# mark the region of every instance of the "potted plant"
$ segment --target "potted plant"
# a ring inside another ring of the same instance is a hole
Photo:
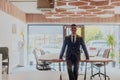
[[[110,52],[110,56],[113,60],[112,65],[114,68],[116,63],[115,61],[115,57],[114,48],[116,44],[116,43],[115,39],[113,35],[108,35],[106,41],[107,39],[108,46],[109,46],[111,50]]]

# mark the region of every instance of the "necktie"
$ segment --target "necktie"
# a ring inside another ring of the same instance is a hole
[[[75,36],[73,36],[73,44],[75,41]]]

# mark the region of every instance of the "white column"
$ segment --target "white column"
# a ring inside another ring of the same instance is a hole
[[[2,80],[2,54],[0,54],[0,80]]]

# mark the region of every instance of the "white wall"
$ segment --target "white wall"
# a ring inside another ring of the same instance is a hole
[[[18,65],[23,65],[24,67],[25,63],[25,57],[24,59],[25,55],[25,50],[24,48],[26,47],[24,47],[20,49],[18,47],[18,42],[21,41],[21,37],[20,33],[23,32],[24,34],[26,30],[24,29],[26,26],[27,25],[23,22],[17,19],[16,18],[5,13],[0,11],[0,47],[3,46],[3,47],[6,46],[9,48],[9,52],[10,66],[10,72],[12,72],[12,69]],[[13,33],[12,31],[13,28]],[[13,27],[14,26],[16,27]]]
[[[2,55],[0,53],[0,80],[2,80]]]

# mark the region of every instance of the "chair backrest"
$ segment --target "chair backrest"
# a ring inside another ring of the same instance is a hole
[[[101,50],[102,49],[99,49],[96,56],[99,56],[99,54]]]
[[[98,52],[97,56],[100,56],[105,58],[109,58],[110,50],[111,49],[102,49]]]
[[[34,55],[37,63],[37,65],[40,61],[38,59],[42,54],[41,53],[38,49],[34,49],[33,52]]]
[[[8,52],[8,47],[0,47],[0,54],[2,54],[2,60],[9,59],[8,53],[9,51]]]
[[[34,48],[33,53],[34,54],[36,61],[36,69],[41,70],[51,70],[51,68],[49,66],[50,63],[48,62],[38,60],[38,59],[41,54],[41,52],[39,50],[35,49]]]
[[[97,57],[98,56],[105,58],[109,58],[110,50],[111,49],[100,49],[102,50],[98,53]],[[108,64],[108,63],[107,61],[104,65],[102,62],[100,63],[101,62],[97,63],[95,61],[94,65],[98,66],[96,67],[101,67]]]
[[[45,55],[45,54],[44,50],[40,49],[40,51],[41,55]]]
[[[109,58],[110,50],[111,49],[105,49],[104,53],[103,54],[104,59],[105,58]]]
[[[34,54],[37,64],[38,62],[38,58],[37,53],[35,48],[33,51],[33,55]]]

